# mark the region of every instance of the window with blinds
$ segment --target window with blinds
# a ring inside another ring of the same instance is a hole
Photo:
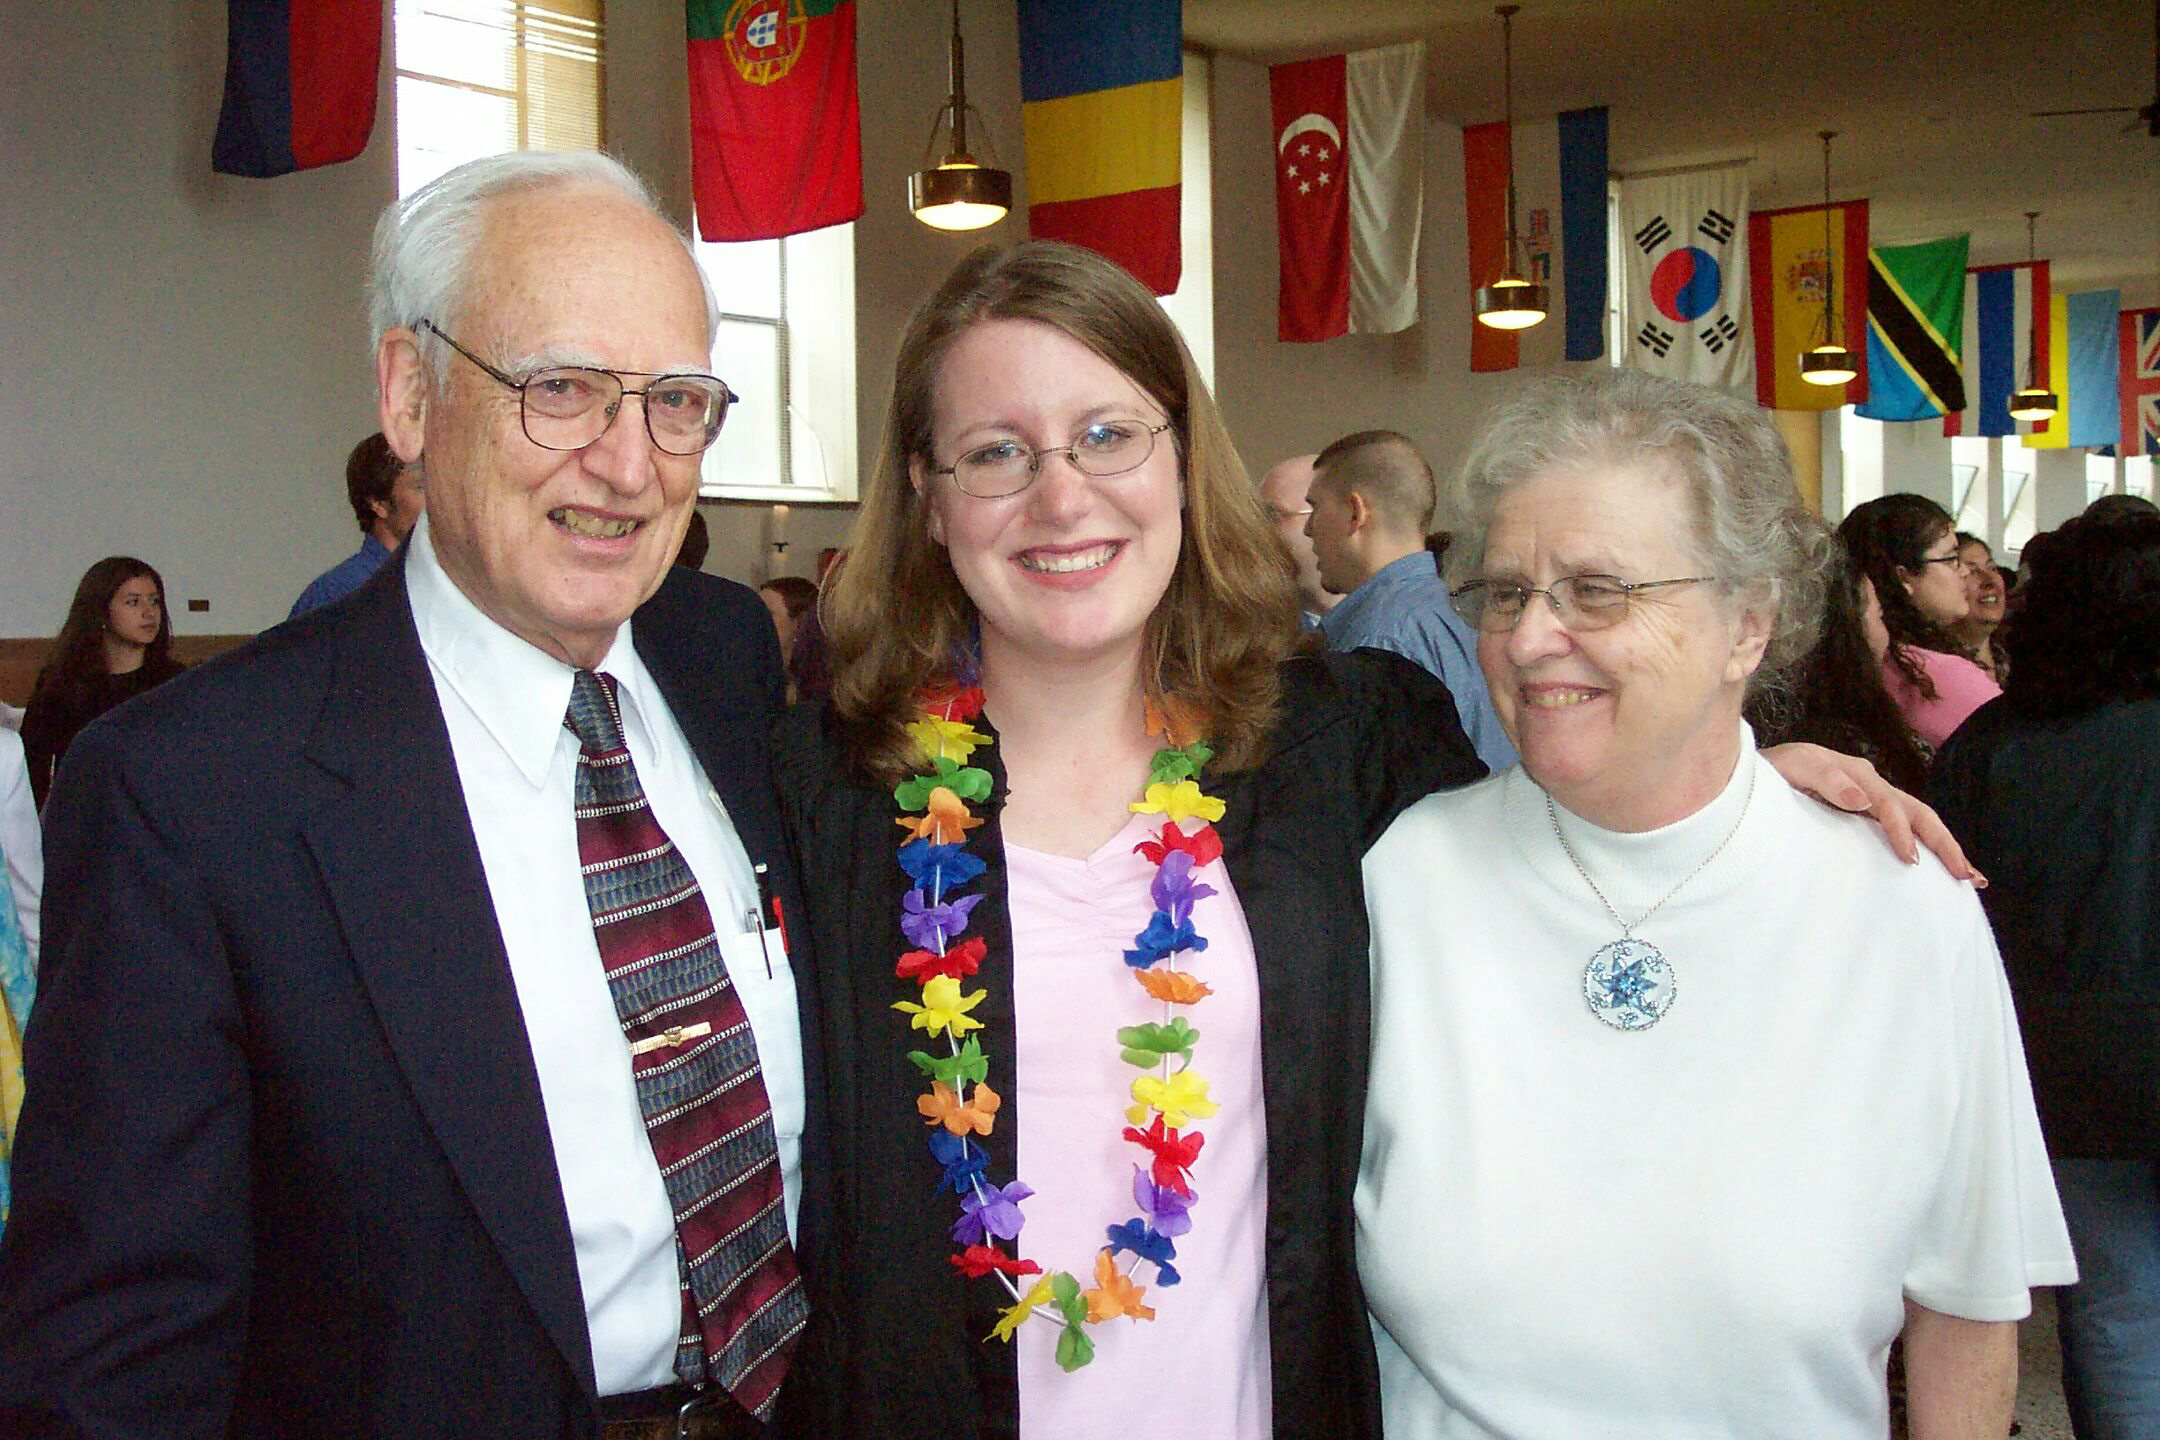
[[[486,155],[521,149],[562,150],[602,148],[604,0],[396,0],[394,14],[399,192],[406,195],[458,164]]]

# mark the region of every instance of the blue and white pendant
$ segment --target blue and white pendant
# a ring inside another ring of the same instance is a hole
[[[1638,1031],[1651,1027],[1671,1008],[1675,993],[1672,969],[1660,951],[1650,943],[1630,936],[1603,946],[1592,956],[1583,974],[1583,993],[1594,1015],[1605,1024],[1623,1031]]]

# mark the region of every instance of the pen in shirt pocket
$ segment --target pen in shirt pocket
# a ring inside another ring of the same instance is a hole
[[[783,953],[788,953],[788,940],[783,907],[773,888],[769,868],[766,864],[760,863],[753,866],[757,895],[756,921],[762,949],[769,917],[770,927],[778,932],[783,948]],[[773,976],[768,954],[767,963],[768,977]]]

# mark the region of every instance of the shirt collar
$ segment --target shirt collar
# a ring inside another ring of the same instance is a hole
[[[1381,594],[1407,583],[1438,579],[1437,563],[1429,551],[1420,549],[1391,561],[1358,586],[1319,619],[1319,629],[1332,638],[1348,625]]]
[[[442,569],[424,514],[408,540],[405,581],[419,641],[431,663],[533,786],[542,787],[559,749],[574,677],[574,669],[513,634],[482,612]],[[651,681],[635,652],[629,621],[624,622],[598,669],[617,677],[627,729],[650,695]]]

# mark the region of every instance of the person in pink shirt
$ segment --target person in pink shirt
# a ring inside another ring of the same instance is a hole
[[[1967,566],[1950,515],[1934,502],[1916,494],[1891,494],[1856,507],[1839,528],[1839,536],[1865,583],[1864,596],[1871,596],[1869,625],[1877,640],[1886,688],[1913,729],[1931,748],[1940,746],[1975,710],[2002,693],[1993,675],[1962,651],[1949,630],[1968,616]]]

